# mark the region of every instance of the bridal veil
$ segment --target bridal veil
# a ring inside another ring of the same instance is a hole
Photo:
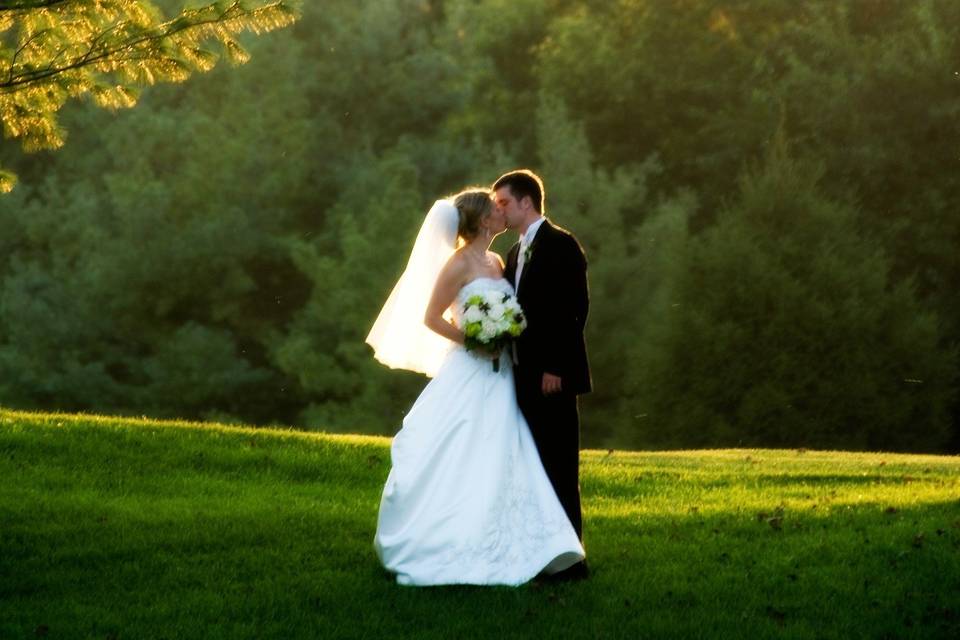
[[[366,339],[366,343],[373,347],[375,359],[388,367],[410,370],[434,377],[451,346],[451,342],[427,328],[422,320],[439,272],[456,249],[459,212],[450,200],[437,200],[428,212],[418,234],[405,270],[386,301]]]

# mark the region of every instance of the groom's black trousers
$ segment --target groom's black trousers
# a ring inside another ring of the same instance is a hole
[[[542,392],[542,372],[534,375],[525,374],[521,366],[515,370],[518,403],[528,423],[545,470],[564,509],[578,536],[582,539],[582,523],[579,481],[579,415],[576,395],[563,392],[546,396]]]

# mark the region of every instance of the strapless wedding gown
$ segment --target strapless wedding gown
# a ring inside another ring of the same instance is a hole
[[[462,346],[454,346],[406,416],[391,446],[392,467],[382,493],[374,545],[384,567],[397,575],[397,582],[406,585],[477,584],[482,585],[521,585],[541,572],[555,573],[585,558],[584,550],[557,497],[544,470],[529,429],[517,403],[510,358],[501,354],[499,372],[494,372],[491,360],[467,352]],[[468,283],[457,295],[454,320],[461,325],[460,308],[469,295],[492,289],[513,293],[511,285],[504,279],[481,278]]]

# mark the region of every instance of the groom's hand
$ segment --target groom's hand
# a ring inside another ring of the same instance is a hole
[[[558,393],[562,390],[562,381],[560,377],[546,372],[543,374],[542,387],[542,391],[544,395],[550,395]]]

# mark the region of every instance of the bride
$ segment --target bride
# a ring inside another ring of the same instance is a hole
[[[391,445],[392,467],[382,493],[374,545],[382,563],[404,585],[474,584],[481,585],[520,585],[542,572],[552,575],[584,559],[585,552],[547,477],[525,419],[517,405],[511,359],[504,353],[467,352],[461,326],[463,304],[469,296],[493,290],[513,294],[512,286],[503,278],[503,261],[488,248],[494,237],[505,230],[504,214],[496,209],[487,190],[473,189],[435,203],[423,222],[405,271],[381,311],[367,339],[379,361],[391,367],[422,372],[432,378],[409,411]],[[499,371],[494,371],[490,359],[499,359]]]

